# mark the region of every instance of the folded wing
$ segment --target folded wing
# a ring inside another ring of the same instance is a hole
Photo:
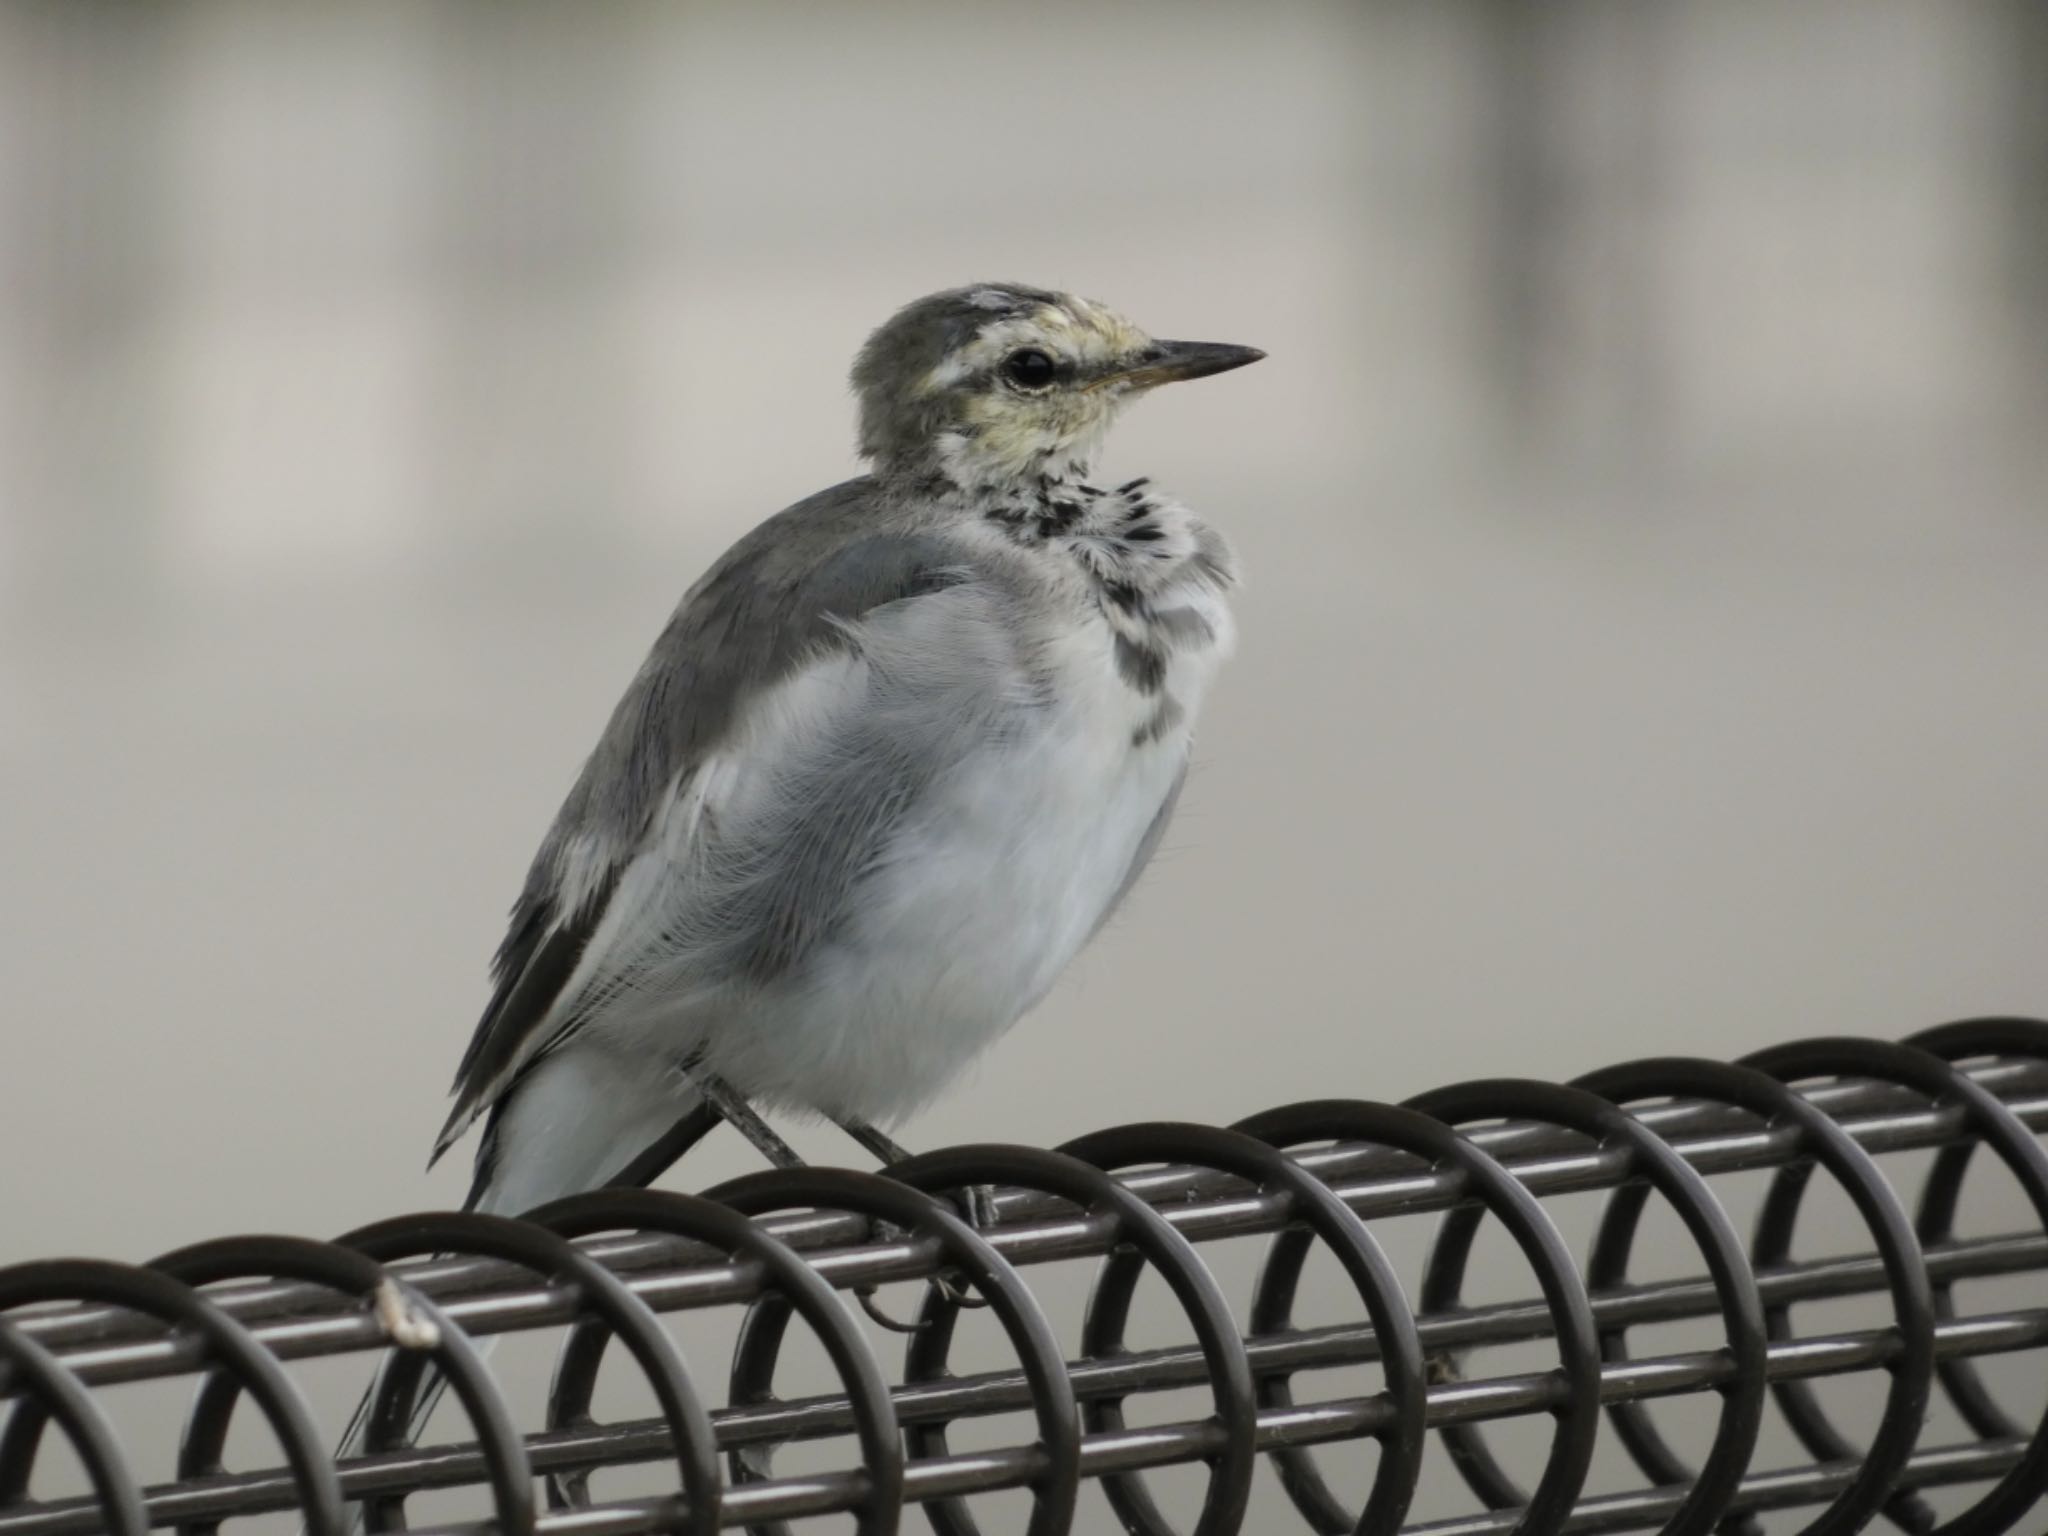
[[[759,733],[763,703],[818,685],[849,662],[853,626],[888,605],[928,603],[973,583],[965,551],[936,535],[874,532],[873,483],[858,479],[797,504],[742,539],[685,597],[620,702],[533,862],[493,965],[494,989],[455,1076],[455,1104],[434,1148],[438,1158],[538,1057],[572,1035],[597,1001],[646,972],[648,942],[669,921],[668,904],[697,907],[677,886],[715,874],[694,858],[721,789],[760,791],[761,776],[728,772],[745,735]],[[762,964],[797,934],[777,933],[772,917],[792,904],[763,900],[766,929],[730,912],[733,943],[751,932]],[[834,814],[856,818],[876,815],[856,774],[821,778],[814,791],[844,802]]]

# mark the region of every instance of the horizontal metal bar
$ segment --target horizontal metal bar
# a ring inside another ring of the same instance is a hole
[[[1127,1353],[1111,1359],[1069,1362],[1069,1376],[1081,1401],[1207,1384],[1209,1368],[1198,1347],[1180,1346]],[[935,1422],[1029,1409],[1029,1383],[1020,1371],[998,1371],[897,1388],[893,1396],[900,1423]],[[1369,1362],[1378,1358],[1378,1343],[1369,1324],[1348,1324],[1245,1339],[1246,1354],[1256,1377],[1268,1377]],[[722,1445],[734,1447],[847,1433],[854,1421],[844,1398],[828,1395],[724,1411],[715,1417]],[[1417,1324],[1422,1343],[1431,1352],[1539,1338],[1548,1333],[1548,1316],[1539,1303],[1525,1302],[1426,1317]],[[1682,1281],[1596,1294],[1593,1315],[1603,1325],[1656,1321],[1714,1312],[1719,1305],[1703,1282]],[[1871,1289],[1884,1283],[1875,1259],[1817,1261],[1770,1273],[1777,1282],[1763,1287],[1767,1299],[1786,1301],[1844,1294],[1831,1286],[1847,1271],[1868,1272]],[[2048,1237],[1986,1240],[1987,1254],[2002,1258],[2027,1249],[2037,1265],[2048,1263]],[[666,1433],[656,1421],[616,1426],[621,1435],[641,1438],[652,1456],[666,1455]],[[1943,1264],[1936,1272],[1951,1278],[2005,1272],[1958,1263]],[[1787,1286],[1785,1279],[1803,1279],[1809,1270],[1828,1286]]]
[[[966,1455],[917,1463],[906,1475],[906,1503],[1025,1485],[1042,1472],[1042,1458],[1031,1452],[1009,1451]],[[822,1514],[849,1507],[864,1488],[857,1473],[738,1486],[727,1497],[725,1524]],[[1855,1463],[1835,1462],[1759,1473],[1744,1479],[1728,1513],[1817,1505],[1836,1496],[1860,1470]],[[1902,1489],[1989,1480],[2002,1474],[2018,1461],[2023,1446],[2017,1441],[2000,1440],[1926,1450],[1910,1457],[1897,1482]],[[1561,1536],[1582,1536],[1652,1528],[1666,1522],[1690,1490],[1681,1486],[1586,1498],[1563,1527]],[[536,1536],[646,1536],[674,1524],[675,1500],[640,1500],[545,1514],[536,1522]],[[1164,1465],[1152,1456],[1161,1445],[1190,1442],[1211,1426],[1189,1425],[1089,1437],[1083,1452],[1084,1472],[1091,1477]],[[1522,1518],[1516,1509],[1404,1527],[1403,1536],[1507,1536]],[[491,1526],[475,1523],[422,1528],[414,1536],[490,1536]],[[1224,1437],[1215,1430],[1204,1437],[1212,1455]],[[1265,1440],[1262,1416],[1262,1449],[1280,1442]]]
[[[1902,1369],[1923,1380],[1927,1327],[1950,1394],[1967,1398],[1972,1358],[2048,1348],[2048,1307],[1930,1319],[1925,1294],[1897,1299],[1901,1324],[1765,1342],[1750,1319],[1718,1347],[1729,1285],[1698,1276],[1612,1284],[1589,1296],[1595,1328],[1609,1335],[1681,1319],[1703,1320],[1682,1351],[1606,1360],[1582,1326],[1563,1330],[1554,1298],[1446,1308],[1411,1320],[1430,1363],[1426,1391],[1404,1377],[1385,1391],[1314,1401],[1315,1394],[1372,1386],[1326,1372],[1380,1359],[1382,1338],[1363,1320],[1236,1339],[1225,1315],[1221,1336],[1160,1349],[1105,1348],[1078,1362],[1026,1351],[1030,1366],[895,1385],[857,1409],[842,1393],[714,1406],[681,1461],[666,1421],[589,1422],[584,1385],[565,1378],[549,1408],[570,1426],[524,1437],[533,1471],[563,1477],[630,1463],[679,1470],[693,1499],[719,1484],[713,1451],[743,1454],[763,1475],[725,1488],[717,1523],[730,1528],[860,1509],[876,1492],[864,1467],[777,1477],[766,1456],[789,1444],[833,1440],[829,1456],[859,1462],[852,1437],[1003,1415],[1008,1435],[1033,1437],[1032,1414],[1061,1372],[1084,1404],[1181,1389],[1203,1406],[1221,1361],[1262,1381],[1294,1378],[1296,1402],[1247,1413],[1247,1423],[1205,1417],[1083,1436],[1077,1465],[1035,1442],[917,1460],[902,1470],[906,1502],[1027,1487],[1049,1475],[1093,1477],[1376,1438],[1406,1455],[1425,1434],[1572,1410],[1575,1455],[1594,1431],[1573,1383],[1597,1371],[1599,1400],[1610,1409],[1730,1390],[1747,1360],[1772,1384],[1852,1375],[1866,1385]],[[1699,1101],[1668,1100],[1630,1110],[1663,1144],[1522,1122],[1470,1125],[1460,1133],[1538,1197],[1617,1188],[1644,1176],[1667,1148],[1707,1175],[1787,1166],[1820,1150],[1798,1115],[1762,1116]],[[248,1238],[192,1252],[197,1274],[262,1262],[342,1280],[347,1293],[266,1280],[211,1286],[207,1296],[240,1325],[267,1393],[285,1390],[271,1360],[389,1350],[383,1322],[367,1312],[378,1269],[335,1252]],[[1869,1153],[1997,1142],[2034,1206],[2048,1193],[2037,1159],[2029,1165],[1926,1058],[1871,1042],[1789,1045],[1779,1063],[1883,1073],[1893,1084],[1843,1077],[1800,1092]],[[1898,1234],[1898,1195],[1869,1190],[1887,1213],[1871,1254],[1782,1262],[1751,1277],[1769,1307],[1887,1290],[1908,1254],[1934,1284],[2048,1271],[2048,1231],[1914,1244]],[[586,1264],[587,1290],[489,1259],[454,1257],[393,1265],[468,1334],[563,1326],[592,1304],[631,1336],[651,1323]],[[1988,1479],[2016,1465],[2023,1448],[2000,1439],[1909,1454],[1918,1415],[1893,1406],[1878,1437],[1882,1466],[1826,1462],[1750,1474],[1732,1505],[1717,1499],[1713,1517],[1825,1500],[1851,1483],[1871,1499],[1888,1487]],[[196,1337],[114,1306],[19,1306],[8,1319],[88,1384],[158,1378],[207,1366]],[[505,1500],[518,1437],[500,1395],[482,1443],[400,1448],[319,1468],[314,1523],[332,1524],[336,1503],[493,1483]],[[1354,1142],[1289,1155],[1365,1220],[1447,1210],[1471,1198],[1495,1170],[1449,1155],[1436,1162]],[[1309,1215],[1298,1175],[1258,1183],[1199,1168],[1159,1167],[1117,1178],[1193,1243],[1280,1231]],[[140,1490],[118,1473],[126,1508],[151,1525],[197,1525],[299,1507],[324,1448],[302,1418],[279,1428],[282,1466],[184,1479]],[[763,1270],[686,1241],[624,1233],[579,1244],[657,1312],[749,1303],[763,1294]],[[825,1210],[776,1215],[762,1225],[787,1247],[760,1251],[780,1267],[795,1247],[816,1275],[839,1288],[929,1277],[941,1261],[935,1242],[897,1237],[860,1216]],[[1126,1234],[1121,1222],[1025,1190],[1000,1191],[990,1244],[1017,1266],[1097,1257]],[[2040,1024],[1980,1020],[1927,1039],[1938,1050],[2007,1047],[2024,1059],[1961,1067],[2035,1134],[2048,1129],[2048,1067]],[[1689,1489],[1650,1487],[1583,1499],[1544,1535],[1633,1530],[1665,1523]],[[543,1515],[539,1533],[653,1533],[688,1517],[679,1495]],[[95,1496],[16,1504],[0,1512],[0,1536],[85,1536],[104,1527],[105,1477],[94,1471]],[[58,1282],[124,1298],[149,1277],[111,1265],[17,1272],[11,1295],[26,1304]],[[560,1246],[451,1222],[425,1245],[530,1255],[551,1270]],[[1524,1512],[1504,1510],[1431,1520],[1410,1536],[1505,1536]],[[1460,1441],[1459,1465],[1482,1502],[1516,1497],[1476,1441]],[[844,1200],[907,1226],[910,1196],[850,1180]],[[1487,1376],[1485,1346],[1533,1342],[1545,1367]],[[1486,1101],[1583,1123],[1577,1109],[1533,1086]],[[203,1443],[223,1428],[220,1399],[204,1399],[189,1430]],[[1547,1295],[1575,1261],[1553,1250],[1533,1261]],[[1929,1185],[1931,1232],[1945,1231],[1955,1185]],[[784,1198],[838,1198],[835,1185],[783,1179]],[[35,1454],[34,1436],[9,1435],[10,1457]],[[1780,1404],[1797,1425],[1805,1399],[1790,1394]],[[497,1536],[490,1520],[447,1530]],[[1711,1086],[1707,1071],[1662,1078]],[[1413,1466],[1388,1462],[1382,1472],[1412,1480]],[[1741,1256],[1716,1247],[1718,1265],[1742,1267]],[[1253,1172],[1218,1141],[1219,1160]],[[0,1473],[25,1490],[24,1466]],[[1784,1255],[1783,1233],[1757,1240]]]
[[[18,1325],[90,1384],[147,1379],[197,1370],[202,1360],[197,1342],[162,1333],[113,1308],[82,1307],[20,1318]],[[439,1301],[450,1319],[476,1335],[568,1323],[576,1313],[576,1297],[567,1287],[537,1284],[519,1269],[488,1261],[393,1266]],[[375,1318],[312,1286],[270,1285],[220,1290],[212,1297],[282,1359],[382,1348],[385,1338]],[[590,1243],[588,1251],[614,1265],[641,1299],[658,1312],[744,1302],[761,1292],[759,1267],[746,1262],[677,1262],[705,1251],[670,1239]],[[1432,1170],[1377,1148],[1350,1147],[1307,1153],[1300,1158],[1365,1218],[1441,1210],[1458,1202],[1466,1186],[1461,1172]],[[1123,1179],[1195,1242],[1277,1230],[1288,1218],[1285,1196],[1252,1192],[1240,1181],[1191,1170],[1157,1170]],[[814,1266],[840,1287],[927,1277],[936,1269],[937,1253],[929,1242],[866,1242],[870,1226],[860,1218],[821,1213],[764,1222],[780,1238],[814,1250]],[[1674,1148],[1703,1172],[1716,1173],[1780,1165],[1796,1154],[1797,1132],[1699,1105],[1658,1105],[1638,1117],[1664,1134],[1683,1126],[1696,1134],[1673,1141]],[[1587,1149],[1583,1140],[1540,1127],[1498,1126],[1474,1130],[1474,1143],[1520,1152],[1504,1165],[1536,1194],[1610,1188],[1626,1179],[1631,1162],[1624,1148]],[[1910,1108],[1912,1097],[1864,1085],[1829,1085],[1806,1096],[1837,1111],[1859,1104],[1876,1112],[1841,1124],[1874,1153],[1946,1145],[1965,1134],[1964,1113],[1955,1106]],[[1107,1250],[1109,1222],[1069,1216],[1020,1222],[1009,1219],[1046,1202],[1014,1194],[997,1200],[1004,1223],[984,1235],[1013,1264],[1093,1256]],[[2014,1094],[2007,1106],[2029,1128],[2048,1131],[2048,1066],[1996,1065],[1972,1073],[1987,1085]]]
[[[144,1498],[153,1524],[164,1525],[295,1508],[297,1493],[288,1472],[275,1468],[150,1488]],[[1439,1384],[1428,1391],[1424,1424],[1433,1428],[1555,1411],[1564,1404],[1568,1387],[1554,1371]],[[339,1465],[343,1489],[349,1497],[470,1485],[484,1478],[484,1461],[474,1445],[445,1445],[354,1458]],[[536,1434],[526,1440],[536,1474],[663,1460],[673,1453],[667,1431],[657,1420]],[[1703,1351],[1616,1362],[1601,1368],[1602,1402],[1638,1401],[1717,1389],[1734,1379],[1735,1365],[1724,1351]],[[1399,1420],[1389,1398],[1374,1395],[1261,1412],[1258,1445],[1315,1444],[1387,1433]],[[1895,1329],[1883,1328],[1787,1341],[1769,1347],[1765,1377],[1776,1382],[1884,1368],[1903,1348]],[[766,1445],[852,1431],[852,1414],[841,1400],[816,1399],[713,1412],[721,1449]],[[1020,1378],[990,1378],[893,1389],[899,1423],[928,1423],[1029,1408],[1030,1395]],[[1961,1318],[1936,1326],[1938,1358],[1967,1358],[2048,1346],[2048,1309]],[[1204,1422],[1150,1427],[1130,1435],[1090,1437],[1092,1453],[1112,1459],[1089,1475],[1123,1466],[1163,1466],[1213,1455],[1219,1427]],[[99,1505],[90,1498],[19,1506],[0,1513],[0,1536],[82,1536],[99,1528]],[[1020,1450],[944,1460],[951,1493],[1023,1486],[1010,1478],[1036,1453]],[[782,1504],[781,1479],[746,1485],[751,1498],[767,1500],[753,1518],[791,1518],[850,1506],[811,1507],[808,1498],[838,1496],[830,1479],[802,1478],[786,1495],[802,1507]],[[1079,1397],[1112,1396],[1132,1389],[1120,1362],[1085,1361],[1068,1367]],[[1286,1346],[1290,1336],[1250,1342],[1254,1359]],[[930,1462],[911,1467],[911,1482]]]
[[[1011,1451],[966,1455],[919,1463],[906,1477],[906,1500],[917,1501],[994,1489],[1026,1486],[1042,1470],[1042,1459],[1029,1452]],[[847,1507],[862,1488],[857,1474],[838,1474],[781,1483],[745,1484],[728,1494],[726,1523],[820,1514]],[[1728,1512],[1760,1511],[1818,1504],[1835,1496],[1859,1470],[1854,1463],[1835,1462],[1759,1473],[1745,1479]],[[1926,1450],[1911,1457],[1897,1480],[1903,1489],[1989,1480],[2007,1471],[2020,1457],[2020,1442],[2000,1440]],[[1581,1536],[1652,1528],[1666,1522],[1690,1490],[1680,1486],[1584,1499],[1560,1535]],[[535,1536],[644,1536],[673,1524],[675,1504],[669,1500],[642,1500],[543,1515]],[[1161,1465],[1149,1457],[1160,1443],[1181,1438],[1140,1429],[1117,1436],[1091,1436],[1083,1452],[1087,1475]],[[1516,1509],[1406,1526],[1402,1536],[1508,1536],[1522,1517]],[[414,1536],[489,1536],[486,1524],[458,1524],[420,1529]]]
[[[1962,1123],[1959,1111],[1932,1111],[1910,1093],[1890,1084],[1860,1082],[1819,1085],[1801,1093],[1861,1139],[1906,1136],[1903,1146],[1931,1146],[1956,1137]],[[702,1300],[678,1305],[712,1305],[750,1300],[759,1283],[747,1266],[724,1264],[709,1250],[671,1238],[648,1236],[590,1242],[587,1251],[618,1270],[689,1268],[704,1271]],[[463,1308],[465,1295],[502,1291],[525,1327],[527,1302],[537,1289],[523,1270],[494,1260],[408,1262],[393,1268],[445,1304]],[[1717,1104],[1682,1102],[1647,1106],[1634,1112],[1645,1125],[1703,1157],[1717,1155],[1716,1141],[1728,1136],[1752,1155],[1768,1147],[1751,1117]],[[157,1330],[116,1308],[82,1307],[22,1322],[39,1344],[60,1354],[82,1344],[151,1337]],[[280,1284],[242,1287],[215,1292],[214,1299],[245,1326],[283,1317],[302,1318],[336,1311],[332,1295],[312,1285]],[[1414,1158],[1354,1144],[1301,1153],[1301,1164],[1326,1180],[1369,1180],[1384,1174],[1383,1195],[1397,1202],[1406,1183],[1397,1173],[1420,1166]],[[2000,1096],[2029,1126],[2048,1130],[2048,1064],[2009,1061],[1971,1068],[1966,1075]],[[1497,1158],[1522,1159],[1535,1169],[1546,1156],[1582,1149],[1584,1140],[1550,1126],[1512,1123],[1471,1129],[1468,1139]],[[1159,1204],[1182,1205],[1243,1192],[1243,1182],[1202,1170],[1164,1169],[1126,1176],[1121,1182]],[[800,1249],[857,1246],[870,1235],[866,1221],[833,1212],[772,1218],[762,1223],[781,1240]],[[999,1192],[996,1210],[1020,1245],[1032,1234],[1015,1226],[1057,1208],[1025,1192]],[[567,1297],[561,1313],[535,1317],[533,1325],[566,1320]],[[480,1302],[472,1322],[488,1322]],[[266,1342],[290,1335],[265,1333]],[[1363,1214],[1399,1214],[1393,1208]],[[475,1332],[495,1331],[465,1322]],[[1047,1257],[1074,1256],[1062,1249]]]
[[[1861,1470],[1859,1463],[1843,1461],[1752,1474],[1744,1479],[1727,1513],[1759,1512],[1818,1504],[1836,1497]],[[1582,1500],[1560,1529],[1560,1536],[1596,1536],[1659,1527],[1675,1513],[1690,1490],[1689,1485],[1593,1497]],[[2022,1442],[1999,1440],[1926,1450],[1910,1457],[1897,1482],[1900,1489],[1911,1489],[1984,1481],[2000,1476],[2019,1460]],[[1509,1536],[1522,1515],[1520,1509],[1439,1520],[1404,1528],[1402,1536]]]

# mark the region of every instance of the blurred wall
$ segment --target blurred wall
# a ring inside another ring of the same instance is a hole
[[[1250,570],[1242,655],[1212,708],[1183,815],[1140,896],[1049,1003],[905,1139],[1051,1141],[1119,1117],[1221,1118],[1331,1090],[1392,1099],[1475,1069],[1563,1076],[1631,1053],[1735,1053],[1799,1032],[1895,1033],[1965,1012],[2048,1008],[2048,106],[2048,14],[2032,3],[1505,3],[781,6],[16,4],[0,7],[0,954],[10,1016],[0,1137],[0,1260],[71,1249],[136,1257],[218,1230],[320,1231],[460,1194],[463,1169],[418,1170],[508,902],[539,833],[676,593],[734,536],[785,502],[854,471],[843,368],[868,327],[921,291],[988,276],[1079,287],[1159,330],[1263,345],[1259,369],[1145,402],[1112,442],[1110,473],[1156,473],[1233,534]],[[716,1143],[673,1181],[696,1186],[746,1163]]]
[[[1563,1076],[1630,1054],[1739,1052],[1797,1033],[1896,1033],[1960,1013],[2048,1008],[2048,96],[2048,14],[2039,5],[1858,0],[1621,6],[1588,0],[1032,6],[11,4],[0,5],[0,955],[12,1025],[0,1064],[0,1262],[68,1250],[138,1257],[224,1230],[328,1231],[461,1195],[464,1169],[419,1170],[510,894],[562,792],[675,595],[729,540],[780,505],[854,471],[843,367],[868,327],[918,292],[988,276],[1079,287],[1162,332],[1258,343],[1272,358],[1250,373],[1146,402],[1112,440],[1109,474],[1156,473],[1231,532],[1250,570],[1242,653],[1213,704],[1180,820],[1138,897],[1050,1001],[905,1139],[1054,1141],[1118,1118],[1228,1118],[1313,1093],[1395,1098],[1473,1071]],[[696,1188],[749,1165],[716,1137],[669,1179]],[[1436,1463],[1420,1514],[1465,1508]]]
[[[1114,466],[1161,474],[1234,534],[1251,568],[1243,656],[1216,704],[1187,811],[1141,899],[1054,1000],[914,1135],[932,1140],[984,1125],[1039,1140],[1127,1111],[1228,1115],[1342,1075],[1361,1091],[1394,1095],[1456,1072],[1479,1044],[1502,1066],[1565,1071],[1635,1048],[1739,1049],[1799,1029],[1878,1030],[2048,997],[2043,435],[2048,326],[2041,12],[2028,6],[1474,4],[1069,7],[1060,9],[12,4],[0,10],[0,681],[7,869],[0,953],[16,1016],[9,1075],[37,1086],[0,1124],[10,1245],[124,1250],[262,1220],[325,1228],[422,1196],[415,1161],[482,993],[481,964],[537,835],[672,598],[724,543],[775,507],[853,470],[843,366],[867,328],[904,298],[974,276],[1013,275],[1103,295],[1157,330],[1257,342],[1273,360],[1240,378],[1146,402],[1111,445]],[[1247,1019],[1286,1021],[1247,1050]]]

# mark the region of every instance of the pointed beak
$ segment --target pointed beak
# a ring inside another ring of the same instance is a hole
[[[1262,359],[1266,354],[1259,349],[1232,344],[1162,340],[1154,342],[1143,355],[1103,380],[1138,388],[1147,388],[1164,383],[1200,378],[1232,370]]]

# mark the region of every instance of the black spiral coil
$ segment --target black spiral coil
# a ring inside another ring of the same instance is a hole
[[[1207,1483],[1187,1529],[1204,1536],[1243,1531],[1261,1453],[1309,1531],[1460,1536],[1562,1536],[1568,1532],[1757,1533],[1786,1510],[1804,1536],[1841,1536],[1874,1522],[1944,1536],[2048,1531],[2048,1420],[2019,1422],[1979,1372],[1980,1357],[2048,1346],[2048,1023],[1980,1018],[1888,1042],[1803,1040],[1729,1064],[1680,1058],[1635,1062],[1563,1084],[1468,1082],[1396,1106],[1331,1098],[1220,1127],[1123,1125],[1049,1151],[1000,1145],[946,1149],[873,1174],[824,1169],[755,1174],[697,1196],[620,1188],[569,1199],[515,1221],[464,1213],[403,1216],[324,1242],[260,1235],[199,1243],[144,1266],[64,1259],[0,1268],[0,1536],[214,1532],[227,1518],[292,1510],[314,1536],[341,1536],[357,1503],[370,1530],[403,1528],[407,1498],[428,1489],[482,1487],[497,1531],[587,1536],[787,1530],[789,1520],[842,1511],[873,1536],[897,1531],[913,1504],[942,1536],[977,1532],[970,1495],[1026,1490],[1031,1536],[1071,1531],[1083,1483],[1096,1479],[1126,1531],[1173,1533],[1147,1471],[1198,1463]],[[199,1378],[170,1480],[139,1483],[95,1388],[182,1374]],[[336,1462],[285,1362],[369,1350],[385,1358],[361,1451]],[[565,1328],[540,1430],[524,1432],[472,1336]],[[658,1313],[744,1306],[722,1405],[711,1406]],[[932,1276],[893,1383],[845,1290]],[[2001,1164],[2031,1215],[2026,1231],[1958,1236],[1964,1178],[1981,1149]],[[1867,1252],[1800,1258],[1792,1240],[1816,1172],[1839,1187],[1868,1234]],[[1541,1295],[1482,1306],[1465,1300],[1477,1233],[1490,1217],[1521,1252]],[[1020,1270],[1100,1255],[1072,1360]],[[590,1412],[600,1365],[614,1338],[653,1391],[654,1417],[604,1425]],[[1651,1202],[1674,1212],[1700,1263],[1686,1279],[1630,1279]],[[1444,1211],[1412,1305],[1369,1220]],[[1482,1512],[1408,1525],[1433,1430]],[[1305,1327],[1296,1320],[1305,1268],[1318,1249],[1336,1263],[1364,1321]],[[959,1375],[949,1368],[964,1303],[984,1304],[1015,1354],[1015,1368]],[[405,1431],[428,1371],[444,1375],[470,1428],[459,1443],[413,1448]],[[792,1322],[813,1333],[839,1382],[836,1392],[787,1400],[774,1387]],[[1241,1323],[1199,1244],[1271,1232]],[[1874,1428],[1853,1436],[1832,1418],[1813,1379],[1875,1370],[1885,1377]],[[1719,1398],[1709,1442],[1694,1466],[1651,1417],[1650,1402],[1697,1392]],[[1526,1490],[1508,1471],[1486,1424],[1524,1416],[1551,1421],[1540,1473]],[[1189,1343],[1141,1348],[1129,1341],[1140,1284],[1150,1273],[1184,1314]],[[1816,1336],[1794,1331],[1794,1306],[1856,1296],[1883,1300],[1883,1325]],[[282,1466],[229,1471],[223,1449],[244,1394],[282,1447]],[[1340,1499],[1312,1448],[1368,1438],[1378,1445],[1361,1508]],[[1560,1236],[1542,1197],[1609,1190],[1583,1267]],[[1747,1169],[1774,1169],[1746,1242],[1707,1180]],[[1630,1331],[1700,1318],[1719,1327],[1717,1348],[1641,1357]],[[663,1465],[672,1494],[602,1502],[589,1489],[596,1468]],[[1547,1340],[1555,1368],[1468,1379],[1468,1351]],[[30,1479],[54,1422],[90,1491],[35,1494]],[[855,1449],[836,1471],[776,1476],[775,1447],[837,1436]],[[991,1415],[1030,1416],[1023,1443],[956,1452],[948,1428]],[[1297,1386],[1309,1372],[1372,1364],[1379,1387],[1356,1397],[1305,1401]],[[1604,1422],[1641,1486],[1597,1494],[1586,1487]],[[1957,1287],[2017,1275],[2034,1305],[1965,1314]],[[1133,1400],[1174,1389],[1201,1392],[1206,1412],[1166,1423],[1132,1423]],[[1912,1211],[1878,1167],[1877,1156],[1933,1149]],[[1763,1471],[1757,1453],[1771,1404],[1810,1462]],[[1937,1390],[1973,1440],[1922,1445]],[[995,1185],[997,1223],[977,1231],[949,1197]]]

